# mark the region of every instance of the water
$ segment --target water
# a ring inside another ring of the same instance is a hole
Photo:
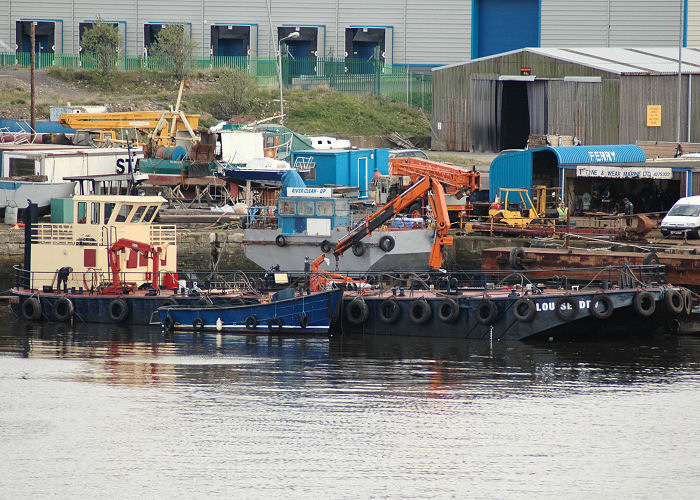
[[[0,320],[0,498],[207,498],[211,497],[260,498],[586,498],[696,498],[700,486],[697,430],[700,407],[700,338],[660,336],[637,341],[584,344],[528,344],[368,338],[306,339],[207,335],[196,339],[184,334],[165,339],[159,329],[26,324],[4,316]]]

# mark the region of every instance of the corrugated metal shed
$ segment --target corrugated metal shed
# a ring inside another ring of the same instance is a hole
[[[553,168],[557,169],[561,166],[567,165],[590,164],[642,163],[646,161],[646,157],[643,151],[639,146],[629,144],[627,145],[569,146],[547,147],[521,151],[497,156],[491,163],[489,173],[489,196],[491,201],[498,193],[500,188],[531,188],[533,183],[533,159],[545,152],[553,155],[555,161],[551,162]]]

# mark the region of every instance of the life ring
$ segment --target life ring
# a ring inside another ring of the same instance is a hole
[[[597,294],[592,297],[589,308],[591,315],[598,319],[607,319],[612,315],[614,311],[614,307],[612,299],[608,295],[602,294]],[[604,306],[603,311],[599,310],[599,304]]]
[[[524,322],[528,322],[532,321],[535,315],[536,311],[536,307],[534,302],[530,298],[526,297],[521,297],[514,302],[512,308],[514,317],[519,321]]]
[[[60,297],[54,302],[53,307],[53,313],[55,320],[59,322],[63,322],[67,321],[71,319],[74,313],[74,306],[71,300],[66,297]]]
[[[386,299],[380,303],[378,311],[378,315],[380,320],[384,323],[388,324],[392,324],[397,322],[401,314],[401,310],[399,305],[397,301],[393,299]]]
[[[356,257],[360,257],[364,255],[366,251],[366,247],[362,241],[357,241],[352,247],[352,252]]]
[[[22,317],[26,320],[34,321],[40,319],[42,315],[42,307],[40,302],[38,298],[33,297],[29,297],[22,303],[21,310]]]
[[[127,302],[123,299],[119,298],[111,301],[108,306],[108,315],[110,319],[113,323],[120,323],[125,320],[129,313],[129,308]]]
[[[689,315],[692,313],[693,304],[693,300],[692,293],[689,289],[685,288],[683,289],[684,307],[684,314]]]
[[[643,259],[643,265],[647,266],[648,265],[659,265],[660,261],[657,254],[654,252],[650,252],[645,255]]]
[[[245,318],[245,326],[247,330],[254,330],[258,327],[258,322],[256,317],[252,315],[251,315]]]
[[[379,247],[385,252],[389,252],[393,250],[395,246],[395,240],[392,236],[388,235],[387,235],[380,237],[379,243]]]
[[[204,321],[201,317],[197,317],[193,320],[192,327],[195,332],[202,332],[204,328]]]
[[[460,314],[459,304],[452,298],[445,298],[438,304],[437,311],[437,316],[442,322],[451,323],[455,322],[458,318]]]
[[[275,318],[271,318],[268,322],[268,329],[271,330],[276,327],[279,330],[283,329],[282,328],[283,323],[281,319],[282,318],[276,317]]]
[[[162,327],[167,331],[172,331],[174,327],[174,321],[173,317],[169,314],[167,314],[163,320]]]
[[[287,241],[285,236],[281,234],[276,237],[275,242],[278,247],[283,247],[287,245]]]
[[[633,308],[636,313],[643,317],[648,317],[652,315],[655,311],[656,306],[656,302],[654,296],[650,292],[646,291],[641,291],[634,296],[633,303]]]
[[[299,321],[299,325],[302,329],[306,329],[308,325],[308,316],[306,313],[302,313],[300,316]]]
[[[667,289],[664,300],[667,308],[672,314],[680,314],[684,309],[685,302],[683,297],[680,292],[676,289],[671,288]]]
[[[166,307],[170,306],[177,305],[177,301],[173,298],[169,297],[162,300],[159,307]]]
[[[349,322],[356,325],[359,325],[363,323],[368,319],[369,315],[369,310],[367,305],[364,300],[359,298],[355,298],[349,303],[345,312],[346,317]]]
[[[332,246],[330,242],[327,240],[323,240],[320,246],[323,253],[328,253],[332,250]]]
[[[480,323],[486,325],[491,325],[497,320],[498,316],[498,309],[495,303],[488,299],[482,299],[477,305],[475,310],[476,320]]]
[[[522,259],[524,256],[524,249],[521,247],[515,247],[511,249],[509,256],[509,263],[512,269],[519,270],[525,269],[522,264]]]
[[[554,312],[561,321],[570,321],[575,318],[578,314],[578,303],[575,298],[567,296],[563,297],[559,297],[554,303]]]

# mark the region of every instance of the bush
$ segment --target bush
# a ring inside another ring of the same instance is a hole
[[[119,52],[123,42],[121,36],[117,27],[111,23],[105,23],[99,16],[91,28],[85,31],[81,40],[81,45],[85,56],[92,60],[91,62],[105,75],[113,71],[119,56]]]
[[[180,79],[185,77],[190,68],[192,53],[196,46],[196,42],[191,38],[185,29],[185,25],[175,24],[171,24],[162,29],[156,36],[156,41],[151,50],[153,55],[160,58],[171,61],[175,76]]]

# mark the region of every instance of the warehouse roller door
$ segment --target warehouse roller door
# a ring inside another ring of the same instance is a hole
[[[478,0],[474,5],[472,33],[474,33],[472,48],[472,58],[483,57],[526,47],[539,47],[539,37],[540,15],[539,0]]]

